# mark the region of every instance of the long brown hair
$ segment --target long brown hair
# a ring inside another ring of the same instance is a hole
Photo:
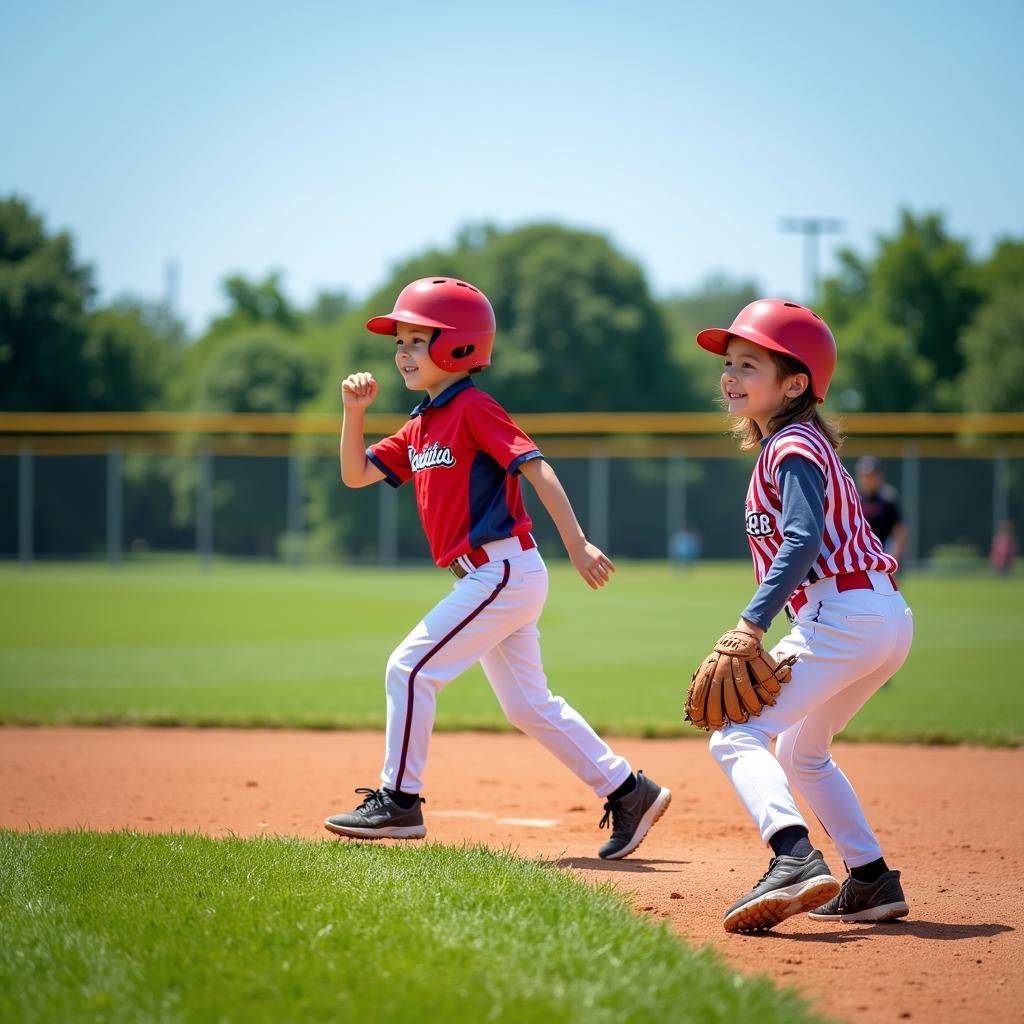
[[[820,412],[817,400],[810,385],[810,372],[803,362],[791,356],[766,349],[774,364],[780,381],[795,374],[805,374],[809,382],[808,387],[796,398],[786,399],[782,407],[768,422],[768,437],[793,423],[810,422],[820,430],[835,451],[839,451],[844,439],[838,425]],[[739,442],[742,450],[758,449],[764,436],[756,422],[748,417],[737,417],[731,431]]]

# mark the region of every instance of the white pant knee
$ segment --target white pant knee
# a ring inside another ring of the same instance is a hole
[[[503,712],[510,725],[529,735],[541,729],[550,728],[551,720],[559,718],[561,699],[549,695],[542,704],[533,703],[520,692],[506,697],[501,702]],[[550,708],[551,713],[545,715],[545,709]]]
[[[833,764],[830,752],[806,748],[801,748],[797,742],[783,735],[778,738],[776,749],[776,757],[789,778],[798,783],[830,770]]]
[[[405,687],[413,667],[407,663],[406,659],[402,659],[402,649],[400,648],[392,652],[387,662],[385,676],[386,687],[389,691],[397,687]]]
[[[767,735],[755,730],[733,726],[723,730],[719,730],[712,734],[709,741],[709,750],[712,756],[719,765],[724,768],[742,752],[758,749],[767,750],[769,745],[770,739]]]
[[[394,700],[404,704],[407,698],[410,678],[415,670],[417,662],[412,658],[401,647],[391,653],[386,666],[385,679],[386,694]],[[435,693],[441,688],[435,674],[431,673],[429,663],[417,671],[414,684],[417,694],[429,690]]]

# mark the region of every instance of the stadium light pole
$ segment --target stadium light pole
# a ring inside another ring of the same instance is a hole
[[[834,218],[822,217],[785,217],[779,222],[782,232],[803,234],[804,241],[805,302],[814,305],[818,298],[818,275],[820,238],[822,234],[842,232],[845,226],[843,221]]]

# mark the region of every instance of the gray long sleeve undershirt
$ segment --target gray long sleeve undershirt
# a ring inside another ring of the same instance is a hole
[[[743,618],[767,630],[794,591],[806,580],[821,548],[824,526],[824,477],[820,469],[809,460],[797,455],[790,455],[781,461],[777,474],[782,503],[781,530],[783,542],[769,570],[749,604],[742,614]]]

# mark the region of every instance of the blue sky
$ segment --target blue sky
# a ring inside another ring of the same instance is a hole
[[[319,288],[346,288],[358,298],[383,281],[394,263],[430,245],[446,245],[461,224],[487,219],[505,228],[545,218],[601,231],[641,263],[658,295],[691,288],[713,271],[757,279],[768,293],[803,297],[802,242],[778,229],[785,215],[828,215],[843,219],[847,230],[822,244],[824,269],[839,243],[865,250],[877,233],[893,228],[899,206],[944,211],[952,228],[983,254],[1000,235],[1024,235],[1020,182],[1024,165],[1024,64],[1019,54],[1024,5],[1009,2],[775,3],[461,3],[158,3],[7,1],[0,29],[0,193],[26,196],[51,227],[72,230],[81,256],[95,265],[102,296],[161,297],[167,261],[180,265],[179,308],[196,330],[224,306],[219,283],[227,274],[283,271],[288,294],[307,303]]]

